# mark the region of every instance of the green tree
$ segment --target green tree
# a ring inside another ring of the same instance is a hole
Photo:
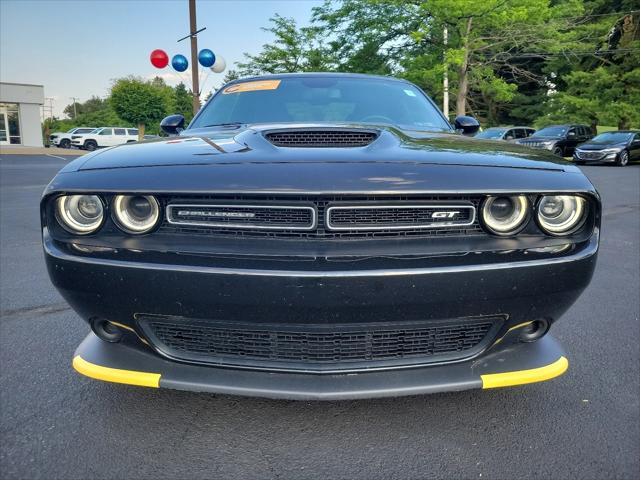
[[[78,115],[82,113],[82,104],[79,102],[73,102],[65,107],[63,111],[63,112],[68,118],[73,120]]]
[[[222,81],[223,85],[230,82],[238,79],[242,77],[240,74],[237,70],[233,69],[229,69],[225,75]]]
[[[628,52],[624,61],[619,64],[611,63],[602,65],[590,71],[574,71],[565,76],[564,81],[566,86],[564,90],[556,92],[550,95],[547,104],[548,112],[537,120],[536,124],[542,124],[560,121],[569,121],[591,123],[592,129],[597,130],[597,125],[615,125],[621,130],[640,127],[640,55]],[[636,42],[635,52],[640,52],[640,42]],[[633,60],[636,66],[632,67],[626,60]]]
[[[245,53],[245,62],[237,62],[238,76],[249,76],[270,73],[284,73],[306,71],[323,71],[331,68],[327,57],[327,52],[322,43],[321,29],[316,27],[298,27],[294,19],[286,18],[277,14],[269,20],[273,25],[262,30],[272,33],[275,37],[274,42],[263,45],[261,53],[254,55]]]
[[[184,83],[180,82],[174,89],[174,103],[175,107],[173,112],[182,114],[185,118],[186,125],[190,122],[193,117],[193,98],[192,93],[188,91]]]
[[[127,77],[116,80],[111,89],[110,103],[118,116],[124,120],[137,125],[139,133],[139,140],[143,139],[146,124],[159,122],[168,112],[167,98],[159,87],[151,82],[146,82],[140,79],[133,77]]]
[[[75,102],[75,110],[74,107],[74,103],[67,105],[63,111],[69,119],[75,120],[76,113],[78,117],[83,114],[96,112],[104,109],[108,108],[108,101],[97,96],[93,96],[84,102]]]

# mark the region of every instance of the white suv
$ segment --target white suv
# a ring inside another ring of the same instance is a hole
[[[133,128],[113,127],[103,127],[95,130],[90,133],[81,135],[72,135],[71,138],[72,145],[82,149],[92,151],[98,148],[109,147],[127,143],[138,141],[138,129]]]
[[[73,134],[87,134],[92,132],[97,129],[94,127],[77,127],[73,128],[66,132],[55,132],[50,135],[50,141],[54,146],[67,149],[71,147],[71,138]]]

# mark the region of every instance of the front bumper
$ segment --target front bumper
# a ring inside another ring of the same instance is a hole
[[[446,366],[433,366],[400,370],[321,375],[256,371],[188,365],[164,360],[148,350],[122,343],[105,343],[92,333],[81,344],[74,355],[73,366],[80,374],[105,381],[157,388],[165,388],[200,392],[301,400],[337,400],[412,395],[473,389],[489,389],[545,381],[563,374],[568,369],[568,362],[560,345],[549,335],[536,342],[515,344],[478,359]]]
[[[546,150],[551,151],[555,146],[555,144],[550,144],[530,143],[519,143],[519,144],[527,147],[530,148],[542,150]]]
[[[445,364],[421,364],[404,367],[343,372],[279,371],[266,368],[246,368],[231,364],[212,366],[199,365],[171,358],[155,345],[147,346],[132,337],[118,344],[107,344],[91,334],[75,353],[74,365],[80,373],[99,379],[139,385],[281,398],[330,399],[404,395],[495,386],[505,386],[544,380],[561,374],[566,368],[565,356],[558,344],[548,335],[535,343],[517,343],[518,327],[541,317],[552,323],[570,307],[590,281],[595,266],[598,244],[598,232],[572,252],[555,257],[524,261],[395,270],[303,271],[245,269],[123,261],[70,254],[53,240],[45,228],[43,238],[47,265],[52,282],[77,312],[87,321],[97,318],[106,319],[134,332],[144,341],[148,340],[136,319],[140,315],[173,315],[196,319],[223,319],[229,322],[339,324],[353,322],[426,321],[474,316],[502,316],[506,319],[490,345],[472,357]]]
[[[580,152],[575,152],[573,156],[574,161],[582,162],[587,163],[615,163],[617,159],[619,153],[610,153],[597,158],[585,158],[585,156],[580,154]]]

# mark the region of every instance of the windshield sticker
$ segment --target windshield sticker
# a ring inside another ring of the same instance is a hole
[[[282,80],[265,80],[263,81],[257,81],[245,82],[233,85],[230,86],[223,90],[222,94],[228,94],[244,92],[252,91],[269,90],[274,90],[278,88]]]
[[[413,91],[406,89],[403,90],[406,95],[413,97],[417,96],[416,95]]]

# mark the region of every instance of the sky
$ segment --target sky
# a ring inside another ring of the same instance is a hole
[[[151,78],[156,75],[163,77],[169,84],[174,85],[181,81],[191,88],[190,69],[180,75],[169,66],[161,70],[156,69],[150,64],[149,53],[156,48],[164,49],[170,57],[179,53],[190,59],[190,44],[188,39],[177,44],[178,39],[189,33],[188,0],[0,0],[0,81],[44,85],[45,97],[53,98],[53,114],[61,118],[64,107],[72,102],[71,96],[82,102],[94,94],[103,97],[107,95],[113,79],[129,75]],[[261,30],[276,13],[293,18],[301,25],[307,25],[313,7],[322,4],[322,0],[197,0],[198,28],[207,27],[205,31],[198,35],[198,49],[209,48],[226,59],[228,69],[235,62],[242,60],[244,52],[259,53],[262,45],[272,40],[272,34]],[[211,73],[202,88],[203,97],[214,87],[219,86],[224,75]],[[201,82],[207,76],[203,72]]]

